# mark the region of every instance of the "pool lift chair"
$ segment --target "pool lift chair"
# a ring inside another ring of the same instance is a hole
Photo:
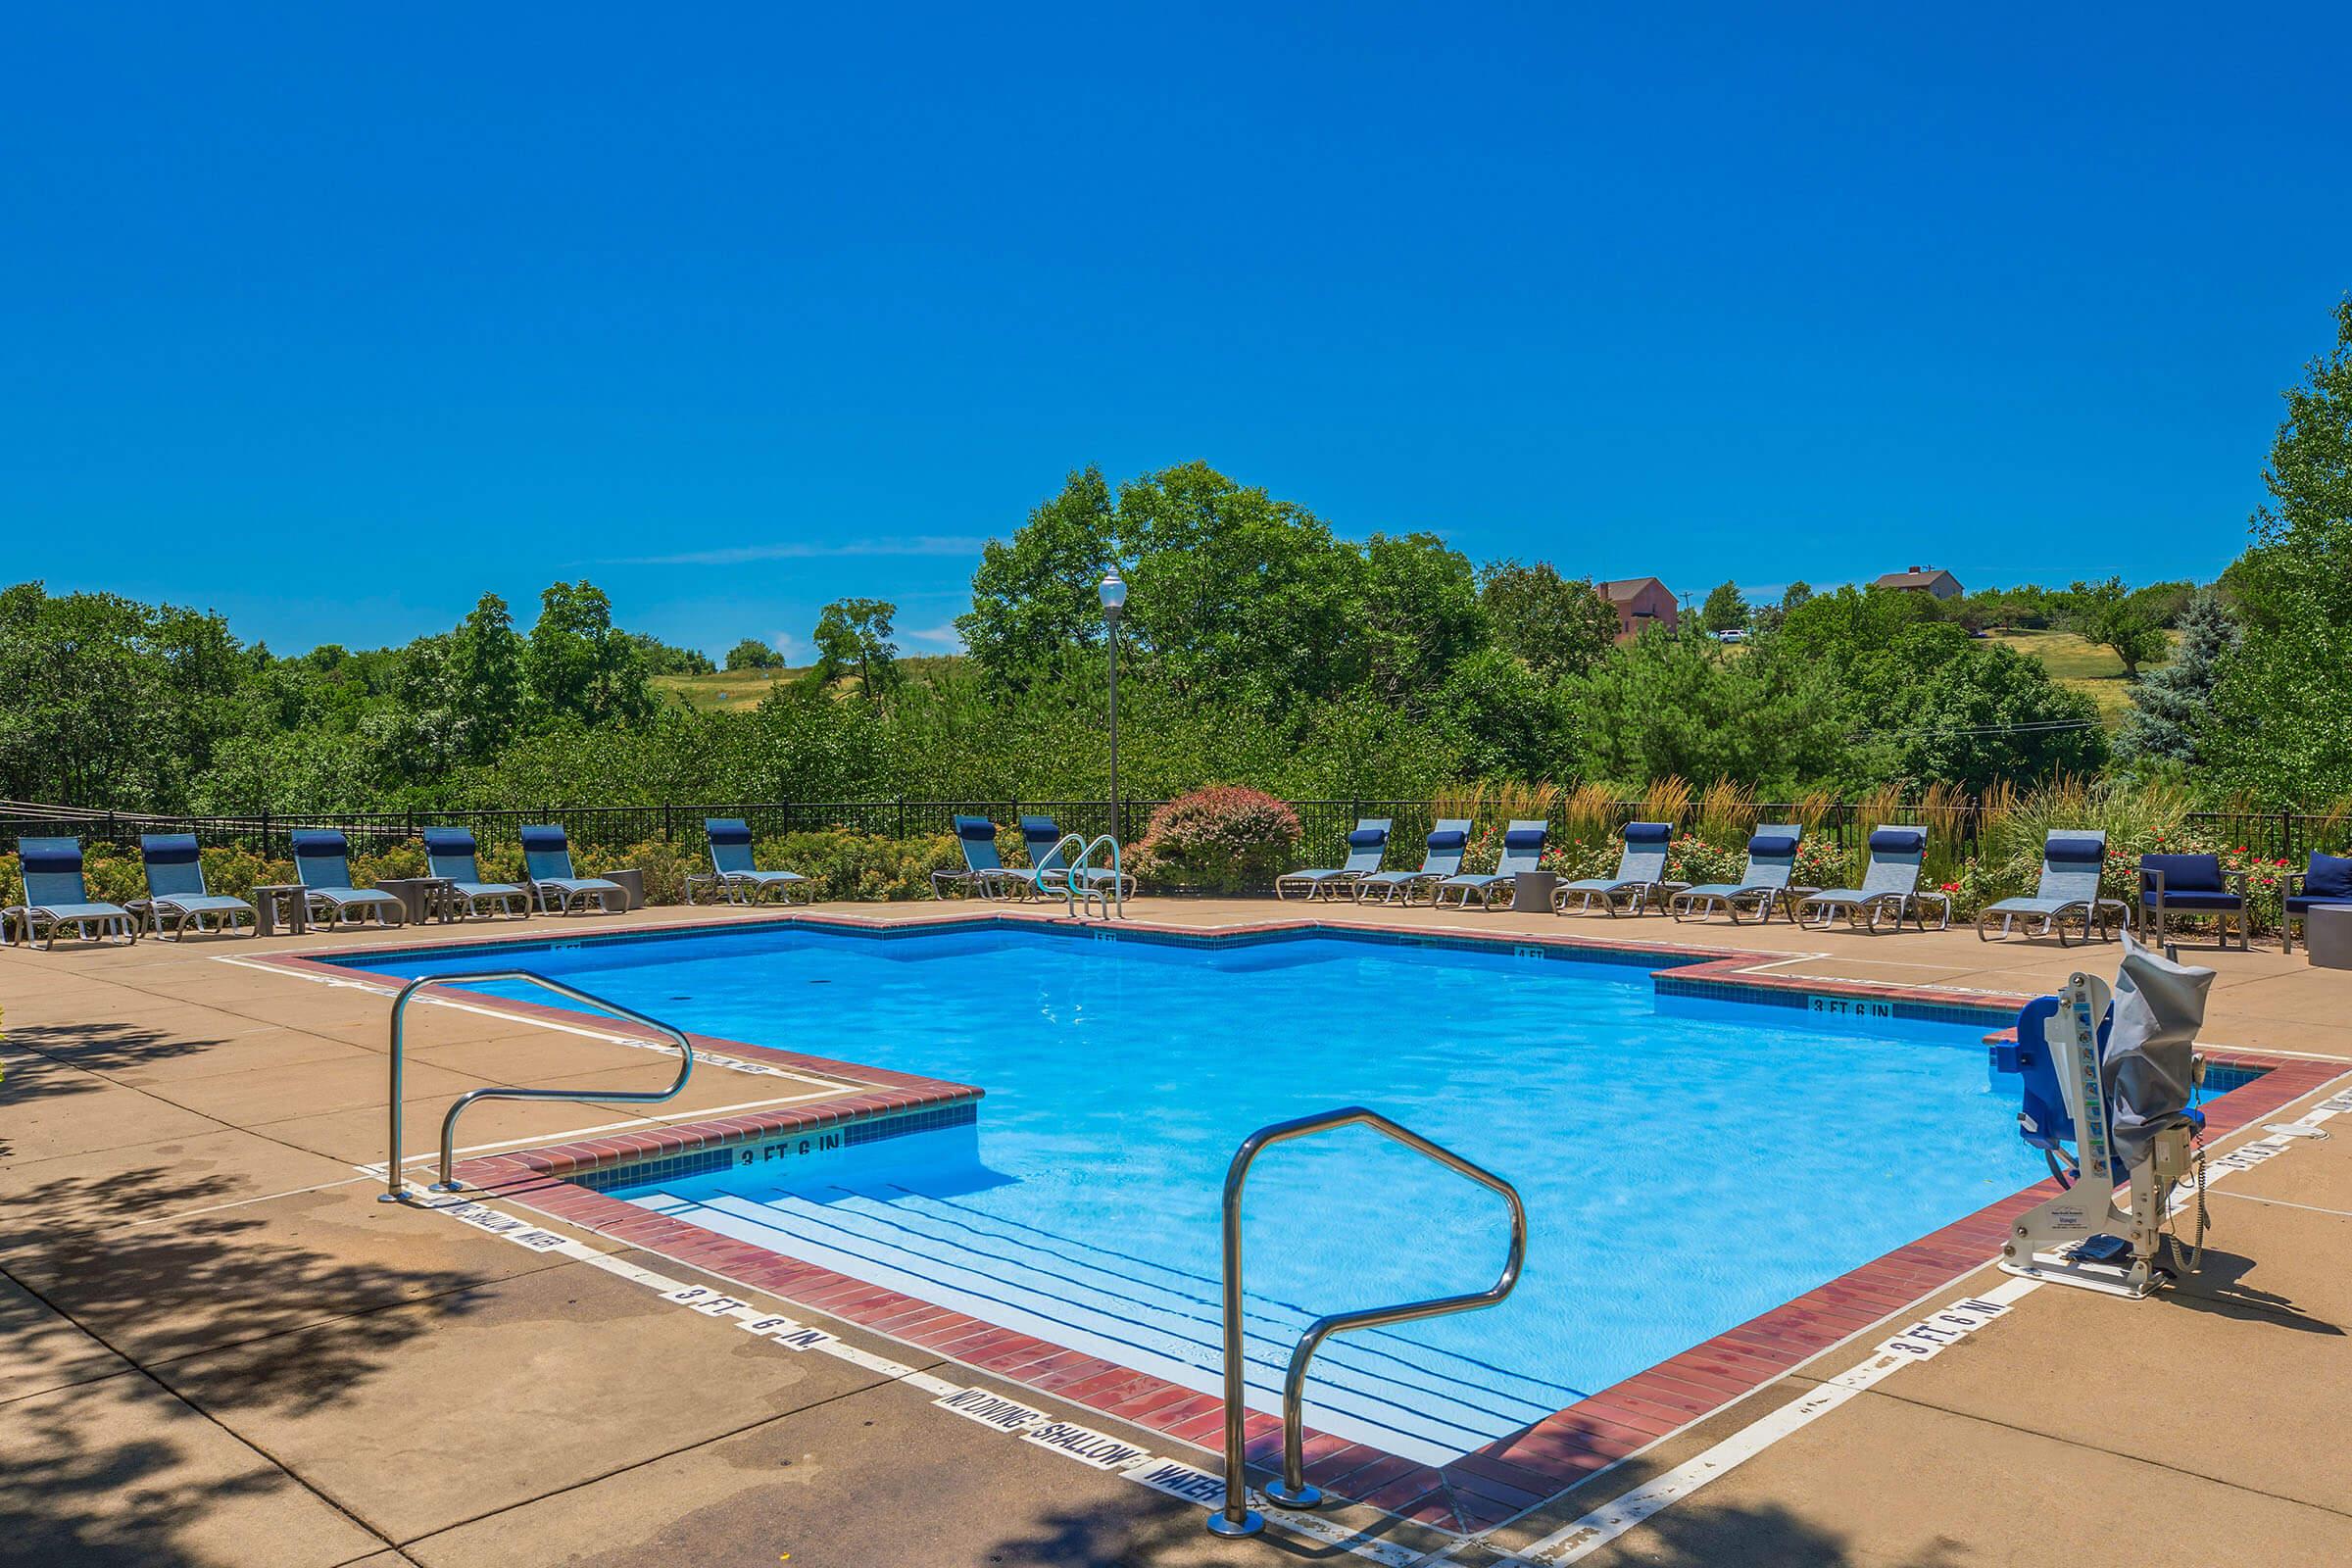
[[[2035,998],[2019,1014],[2016,1044],[1995,1047],[1995,1067],[2020,1073],[2020,1136],[2042,1153],[2063,1190],[2016,1220],[1999,1266],[2009,1273],[2137,1299],[2200,1267],[2206,1228],[2202,1141],[2206,1118],[2192,1103],[2204,1074],[2204,1059],[2193,1051],[2214,970],[2181,964],[2140,947],[2125,932],[2126,955],[2115,986],[2078,971],[2058,996]],[[2168,1227],[2176,1192],[2191,1181],[2196,1242],[2187,1249]],[[2171,1261],[2159,1259],[2170,1233]]]

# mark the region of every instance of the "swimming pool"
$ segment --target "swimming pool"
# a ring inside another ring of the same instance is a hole
[[[373,972],[413,976],[515,962],[705,1034],[975,1084],[988,1091],[977,1119],[796,1159],[613,1190],[645,1207],[1208,1393],[1218,1388],[1217,1203],[1235,1144],[1264,1123],[1347,1103],[1369,1104],[1501,1174],[1522,1190],[1531,1222],[1526,1275],[1496,1309],[1335,1339],[1319,1356],[1307,1405],[1310,1426],[1432,1464],[1494,1441],[2030,1183],[2043,1171],[2014,1134],[2015,1093],[1988,1082],[1984,1017],[1968,1023],[1845,1016],[1657,992],[1658,955],[1591,956],[1331,933],[1223,944],[1106,940],[1065,929],[1000,926],[879,936],[790,924],[351,958]],[[1273,1151],[1252,1173],[1246,1227],[1251,1404],[1275,1410],[1283,1359],[1306,1320],[1321,1312],[1485,1287],[1502,1261],[1500,1200],[1360,1128]]]

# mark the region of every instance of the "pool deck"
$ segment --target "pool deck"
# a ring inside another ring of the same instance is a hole
[[[1578,1559],[1590,1563],[1978,1564],[2155,1551],[2313,1564],[2352,1560],[2352,1119],[2215,1184],[2206,1269],[2171,1297],[2135,1303],[2045,1286],[1936,1354],[1850,1393],[1837,1382],[1926,1310],[1994,1291],[2007,1277],[1987,1267],[1890,1304],[1883,1321],[1481,1537],[1464,1540],[1358,1506],[1337,1516],[1380,1544],[1380,1557],[1353,1557],[1292,1533],[1222,1544],[1201,1531],[1200,1508],[935,1407],[929,1382],[995,1389],[1168,1456],[1214,1468],[1203,1454],[769,1293],[733,1292],[837,1336],[855,1356],[797,1353],[649,1291],[632,1269],[691,1284],[731,1284],[605,1233],[550,1224],[564,1247],[542,1251],[438,1214],[375,1202],[384,1139],[385,1000],[220,959],[337,948],[760,917],[706,907],[370,936],[0,953],[0,1563],[328,1565],[1165,1563],[1554,1560],[1580,1516],[1721,1445],[1755,1440],[1742,1463]],[[2034,995],[2082,966],[2111,976],[2119,951],[1932,932],[1873,937],[1767,926],[1151,899],[1130,906],[1138,922],[1225,930],[1301,919],[1761,954],[1739,967],[1898,992]],[[658,1088],[668,1069],[647,1051],[509,1016],[434,1006],[413,1021],[405,1107],[414,1153],[455,1094],[491,1084]],[[645,1109],[588,1102],[492,1102],[469,1112],[462,1136],[478,1156],[904,1091],[849,1061],[760,1076],[707,1065],[679,1100]],[[2207,1047],[2309,1059],[2299,1084],[2352,1071],[2352,979],[2270,951],[2183,954],[2217,967]],[[819,913],[867,922],[969,917],[970,905],[841,906]],[[2318,1087],[2262,1121],[2291,1120],[2329,1090]],[[2217,1155],[2264,1135],[2261,1121],[2213,1145]],[[851,1043],[815,1036],[812,1054],[856,1057]]]

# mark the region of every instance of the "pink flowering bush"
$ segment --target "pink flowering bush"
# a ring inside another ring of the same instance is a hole
[[[1241,786],[1209,786],[1174,800],[1155,810],[1144,839],[1129,852],[1127,865],[1144,883],[1225,893],[1264,890],[1281,873],[1296,864],[1303,828],[1291,805],[1265,792]]]

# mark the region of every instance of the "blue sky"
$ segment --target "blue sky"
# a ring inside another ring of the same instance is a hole
[[[2214,574],[2241,548],[2281,389],[2322,346],[2352,268],[2341,62],[2352,32],[2344,8],[1653,8],[1640,17],[1534,7],[788,8],[416,7],[20,8],[0,126],[0,575],[215,607],[278,649],[398,641],[453,622],[485,587],[529,611],[551,577],[593,576],[632,626],[717,651],[744,635],[805,639],[821,603],[849,593],[896,598],[910,652],[946,644],[978,549],[1089,461],[1117,477],[1196,457],[1311,507],[1347,535],[1432,527],[1478,560],[1512,554],[1605,577],[1656,573],[1678,588],[1835,581],[1926,562],[1972,582]]]

